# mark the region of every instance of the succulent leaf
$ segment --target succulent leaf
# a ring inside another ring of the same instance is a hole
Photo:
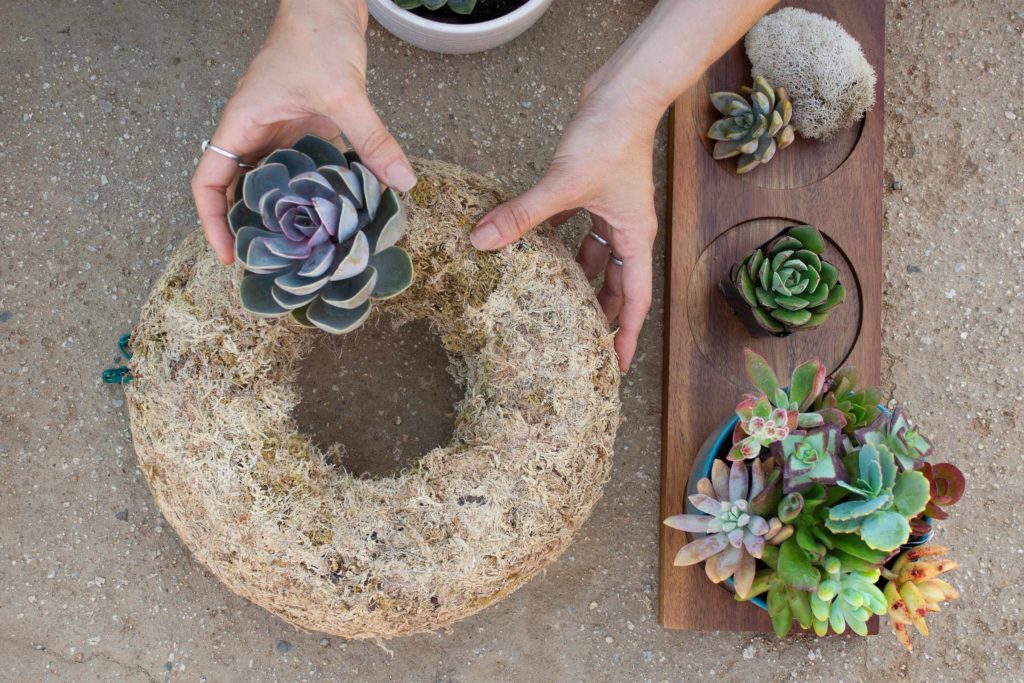
[[[360,326],[370,314],[370,302],[368,301],[353,309],[346,309],[329,305],[321,298],[316,298],[306,310],[306,315],[310,322],[325,331],[334,334],[344,334],[352,331]]]
[[[290,176],[286,167],[282,164],[274,163],[259,166],[245,174],[243,181],[243,197],[245,205],[252,211],[260,211],[260,198],[269,191],[276,189],[283,193],[288,191],[288,183]]]
[[[240,287],[240,295],[242,303],[246,310],[260,317],[274,317],[285,314],[289,310],[277,303],[272,294],[272,290],[274,286],[274,274],[260,274],[250,273],[243,277]]]
[[[336,146],[325,140],[313,135],[306,135],[294,144],[293,148],[309,157],[314,163],[315,167],[342,165],[346,164],[344,156]]]

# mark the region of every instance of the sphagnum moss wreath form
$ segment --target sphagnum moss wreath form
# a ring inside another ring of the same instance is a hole
[[[198,232],[185,239],[150,295],[133,334],[132,382],[127,388],[132,431],[140,465],[160,509],[195,557],[229,588],[301,628],[353,638],[383,638],[436,629],[471,614],[509,594],[558,556],[590,513],[608,476],[619,415],[618,376],[611,336],[588,283],[556,235],[542,228],[495,255],[476,252],[467,241],[472,222],[503,199],[503,193],[488,181],[443,163],[419,162],[419,184],[408,196],[408,228],[403,242],[418,275],[409,291],[375,305],[366,324],[427,318],[450,354],[452,375],[465,386],[452,443],[425,453],[416,465],[393,477],[356,478],[334,464],[298,430],[291,413],[300,396],[294,385],[297,366],[321,332],[302,328],[288,317],[269,319],[247,314],[238,305],[239,270],[221,266]]]

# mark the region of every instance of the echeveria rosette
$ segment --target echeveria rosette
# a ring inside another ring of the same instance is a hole
[[[783,477],[784,493],[789,493],[803,490],[815,484],[835,484],[848,476],[839,455],[840,441],[840,429],[835,424],[809,430],[795,430],[784,439],[771,445],[770,449],[772,453],[783,465]]]
[[[725,117],[716,121],[706,135],[716,141],[712,156],[717,160],[738,156],[737,173],[743,174],[772,159],[777,151],[789,146],[796,138],[790,122],[792,111],[791,102],[784,88],[773,89],[763,77],[756,76],[752,87],[741,87],[741,94],[730,92],[714,92],[710,97],[713,106]]]
[[[765,246],[755,249],[731,269],[730,276],[733,285],[759,326],[773,335],[785,336],[796,331],[811,329],[824,323],[833,309],[845,300],[846,290],[838,281],[838,269],[820,256],[825,250],[825,241],[817,229],[808,225],[789,227]]]
[[[369,315],[372,299],[386,299],[401,293],[412,283],[413,269],[409,254],[395,245],[405,230],[405,213],[401,202],[392,188],[384,188],[352,151],[344,154],[332,144],[315,136],[305,136],[291,148],[274,151],[240,180],[241,198],[229,212],[229,225],[235,237],[235,257],[245,268],[240,290],[242,305],[248,312],[265,317],[278,317],[290,313],[301,324],[334,333],[346,333],[358,327]]]
[[[704,514],[682,514],[667,518],[664,523],[668,526],[688,533],[708,534],[692,541],[679,550],[674,561],[675,566],[689,566],[704,561],[706,573],[711,581],[718,583],[732,577],[737,595],[743,597],[750,592],[754,580],[757,558],[762,557],[766,542],[782,530],[783,525],[774,517],[770,521],[751,511],[751,503],[764,489],[766,481],[760,460],[755,460],[749,467],[745,461],[735,461],[728,467],[723,460],[713,461],[711,477],[700,480],[697,494],[690,497],[690,502]]]
[[[817,427],[825,424],[825,417],[817,412],[807,412],[823,391],[826,375],[826,368],[820,363],[816,361],[807,362],[795,368],[791,376],[788,389],[782,387],[773,369],[764,357],[750,349],[745,349],[745,365],[747,374],[753,385],[761,392],[757,398],[747,394],[737,408],[737,412],[742,421],[744,415],[739,410],[747,406],[750,399],[766,399],[773,408],[795,414],[796,425],[792,425],[793,415],[787,415],[787,426],[803,428]]]
[[[901,408],[898,407],[891,411],[882,411],[870,425],[855,431],[854,435],[858,443],[885,446],[892,452],[900,469],[911,470],[917,468],[923,459],[929,456],[933,449],[930,441],[917,430]]]
[[[921,513],[927,505],[930,495],[928,480],[918,471],[898,471],[893,453],[884,445],[875,446],[869,442],[848,456],[847,469],[858,473],[857,479],[852,483],[840,480],[837,485],[853,493],[853,498],[830,507],[825,525],[833,533],[856,533],[872,549],[892,552],[908,541],[911,531],[909,521]]]

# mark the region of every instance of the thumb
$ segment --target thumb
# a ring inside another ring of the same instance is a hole
[[[471,244],[479,250],[490,251],[499,249],[515,241],[555,214],[575,206],[564,198],[560,192],[556,191],[557,183],[545,176],[537,185],[527,192],[495,208],[482,219],[470,235]]]
[[[390,187],[402,192],[412,189],[416,183],[415,173],[400,146],[387,129],[366,97],[350,97],[342,109],[330,112],[330,117],[336,122],[359,156],[362,162],[379,178]]]

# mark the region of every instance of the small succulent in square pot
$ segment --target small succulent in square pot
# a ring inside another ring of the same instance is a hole
[[[949,549],[931,542],[933,520],[950,518],[944,507],[956,503],[964,493],[964,476],[952,463],[929,463],[935,449],[900,408],[884,408],[876,387],[860,387],[852,368],[827,376],[825,367],[816,360],[797,366],[785,387],[764,357],[748,349],[745,358],[746,370],[756,392],[743,395],[734,417],[709,437],[696,457],[687,490],[686,512],[666,518],[665,525],[689,535],[674,561],[680,567],[704,562],[708,578],[731,589],[737,601],[749,601],[767,611],[777,636],[786,637],[796,625],[819,636],[848,631],[867,636],[872,617],[886,616],[899,642],[911,650],[910,626],[928,636],[927,614],[939,611],[939,603],[958,598],[958,590],[938,576],[959,567],[956,561],[944,557]]]
[[[246,311],[262,317],[292,316],[299,324],[337,334],[351,332],[368,318],[373,300],[391,298],[411,286],[414,266],[407,252],[396,245],[405,230],[405,210],[394,189],[384,187],[353,151],[344,153],[330,143],[314,136],[305,136],[291,148],[276,150],[238,180],[236,202],[228,214],[228,223],[235,240],[235,257],[245,268],[240,287],[241,304]]]
[[[799,331],[814,329],[827,321],[830,312],[846,300],[846,288],[840,283],[838,269],[822,257],[825,249],[825,241],[818,229],[808,225],[788,227],[772,239],[753,250],[731,268],[729,274],[719,284],[720,291],[753,336],[771,336],[784,337]]]

